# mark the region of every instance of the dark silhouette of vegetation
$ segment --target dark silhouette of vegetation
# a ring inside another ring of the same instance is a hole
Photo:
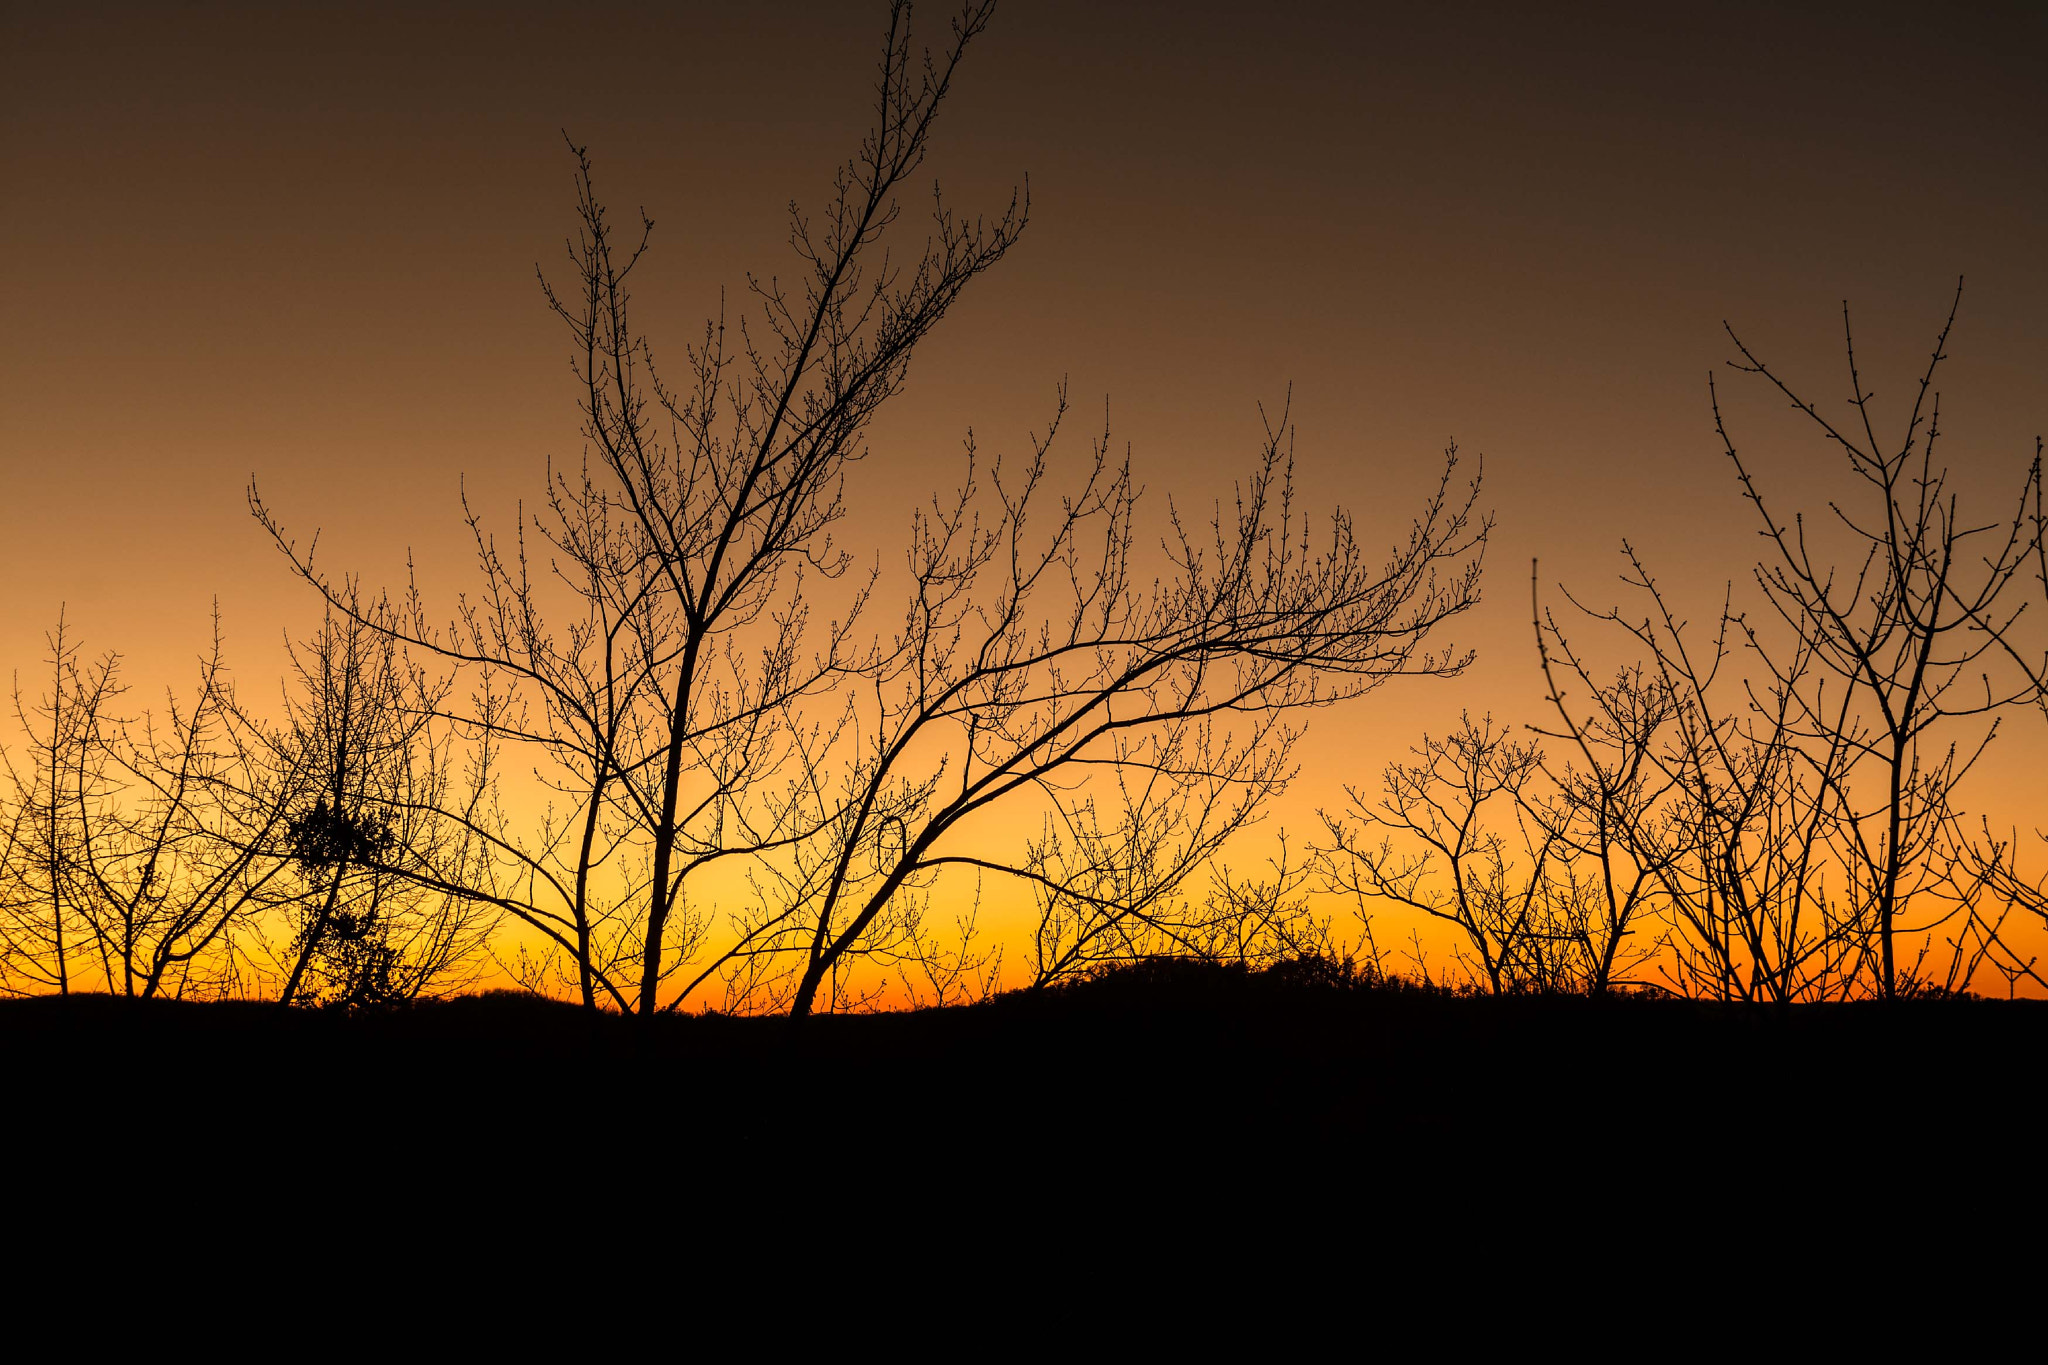
[[[1309,722],[1400,677],[1452,677],[1471,660],[1440,637],[1476,601],[1491,522],[1454,444],[1390,549],[1370,551],[1347,510],[1305,511],[1289,407],[1272,415],[1233,495],[1202,508],[1146,501],[1133,458],[1103,425],[1068,462],[1066,387],[1021,456],[987,456],[968,432],[955,486],[912,503],[898,568],[847,543],[846,485],[915,356],[969,286],[1022,239],[1028,191],[987,217],[959,216],[935,190],[921,238],[900,217],[955,78],[994,10],[974,0],[934,52],[913,42],[908,4],[891,4],[866,133],[814,213],[791,207],[795,275],[750,278],[746,315],[709,319],[672,384],[658,368],[627,288],[654,224],[620,234],[573,142],[576,227],[564,276],[540,272],[543,302],[569,330],[584,454],[547,465],[544,497],[501,534],[463,503],[476,580],[442,619],[416,583],[377,594],[297,541],[251,482],[251,512],[324,608],[318,630],[297,640],[274,714],[231,685],[218,621],[192,691],[131,711],[117,654],[88,658],[60,613],[40,691],[13,693],[22,736],[0,793],[0,990],[251,1001],[390,1015],[499,973],[597,1014],[847,1014],[888,999],[940,1008],[997,999],[1007,1021],[1104,1002],[1135,1011],[1190,1001],[1570,997],[1635,1009],[1648,994],[1775,1008],[1964,994],[1981,983],[2048,989],[2032,939],[2048,929],[2048,884],[2037,839],[1965,808],[1965,779],[2004,726],[2048,719],[2048,539],[2040,442],[2009,507],[1974,515],[1951,484],[1934,382],[1960,306],[1960,285],[1900,427],[1886,440],[1843,313],[1852,422],[1834,423],[1732,332],[1736,368],[1791,405],[1841,466],[1825,515],[1787,514],[1708,390],[1723,453],[1761,530],[1762,558],[1701,629],[1628,541],[1619,607],[1531,585],[1541,723],[1462,717],[1327,813],[1310,849],[1279,834],[1257,858],[1244,837],[1290,787]],[[1397,959],[1378,947],[1377,915],[1450,926],[1449,965],[1432,969],[1419,929]],[[1030,901],[1026,942],[984,942],[979,910],[988,885]]]

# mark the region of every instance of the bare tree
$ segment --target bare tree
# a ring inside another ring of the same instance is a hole
[[[622,246],[594,192],[587,155],[576,148],[579,236],[569,245],[576,289],[545,294],[572,334],[588,452],[577,470],[550,469],[548,507],[530,526],[547,550],[545,566],[530,558],[525,526],[506,552],[470,513],[483,585],[444,628],[433,625],[416,590],[392,617],[359,617],[468,671],[468,704],[447,711],[475,742],[528,752],[557,798],[534,833],[520,834],[484,807],[458,815],[496,856],[490,877],[434,885],[499,907],[538,932],[569,964],[582,1000],[647,1013],[682,999],[663,985],[696,951],[709,927],[685,890],[715,864],[758,858],[816,835],[816,808],[777,800],[778,778],[801,763],[807,741],[796,703],[860,671],[852,627],[866,599],[856,584],[841,618],[813,630],[805,583],[844,575],[851,560],[831,542],[847,468],[866,454],[865,434],[877,410],[904,387],[912,354],[975,277],[1001,259],[1023,230],[1029,205],[1019,197],[994,221],[958,219],[934,193],[927,238],[910,259],[886,255],[903,188],[924,162],[933,125],[965,50],[990,22],[992,3],[969,4],[954,21],[945,51],[915,55],[906,3],[893,4],[874,90],[873,123],[857,154],[840,169],[822,215],[791,209],[790,241],[803,266],[799,284],[749,278],[760,326],[714,319],[687,356],[687,383],[668,388],[630,318],[627,279],[649,243],[650,219]],[[252,506],[297,570],[339,610],[349,609],[341,591],[251,490]]]
[[[1823,416],[1729,330],[1742,359],[1731,366],[1767,380],[1844,455],[1860,501],[1831,503],[1831,527],[1778,519],[1732,438],[1709,380],[1717,431],[1746,496],[1762,521],[1770,553],[1755,575],[1766,602],[1790,630],[1792,645],[1776,647],[1752,630],[1754,654],[1789,705],[1787,720],[1808,744],[1844,746],[1848,770],[1828,779],[1842,789],[1837,844],[1851,897],[1868,898],[1875,927],[1879,992],[1890,999],[1902,989],[1896,940],[1931,928],[1946,912],[1915,923],[1912,907],[1923,899],[1954,908],[1953,881],[1940,858],[1942,834],[1954,816],[1953,791],[1997,729],[1997,712],[2041,698],[2042,660],[2022,649],[2014,628],[2021,609],[2009,589],[2042,561],[2038,455],[2009,519],[1976,523],[1966,518],[1937,453],[1940,396],[1932,387],[1961,300],[1960,282],[1901,433],[1891,444],[1881,443],[1858,369],[1847,304],[1842,313],[1855,425],[1839,426]],[[1849,545],[1852,567],[1838,568],[1824,547],[1830,531]],[[1974,733],[1955,728],[1976,720]]]
[[[1798,692],[1816,664],[1811,650],[1793,648],[1761,682],[1741,670],[1752,650],[1748,618],[1734,610],[1731,587],[1704,646],[1677,617],[1664,590],[1631,546],[1623,544],[1629,568],[1624,580],[1648,606],[1640,615],[1580,607],[1590,618],[1617,626],[1640,647],[1644,661],[1624,670],[1610,687],[1595,686],[1554,619],[1546,614],[1538,634],[1548,636],[1586,687],[1593,714],[1663,720],[1634,730],[1641,759],[1638,796],[1616,813],[1636,869],[1653,874],[1665,928],[1659,972],[1668,987],[1686,996],[1782,1002],[1838,998],[1867,981],[1876,926],[1868,904],[1851,895],[1833,842],[1842,834],[1853,751],[1839,732],[1814,733],[1802,727]],[[1564,714],[1563,694],[1552,676],[1552,703]],[[1587,791],[1575,803],[1590,808],[1599,792]],[[1610,719],[1611,732],[1629,731]]]
[[[162,711],[123,719],[112,710],[123,693],[118,656],[110,653],[82,668],[62,625],[51,635],[54,687],[34,712],[39,721],[32,770],[14,773],[17,817],[12,821],[16,874],[34,894],[17,898],[9,939],[13,968],[63,992],[88,981],[109,992],[135,996],[239,993],[246,985],[237,967],[237,939],[291,896],[281,845],[299,774],[273,764],[268,734],[240,711],[227,681],[218,618],[189,702],[168,693]]]
[[[1725,448],[1773,552],[1754,574],[1769,611],[1761,621],[1735,609],[1732,588],[1706,641],[1690,635],[1650,570],[1626,543],[1627,583],[1648,607],[1639,615],[1576,606],[1591,619],[1619,627],[1642,651],[1641,660],[1600,683],[1551,613],[1539,612],[1536,635],[1551,704],[1563,727],[1543,732],[1575,750],[1577,762],[1546,773],[1550,797],[1531,802],[1528,783],[1516,788],[1522,806],[1556,837],[1546,862],[1553,875],[1591,866],[1596,924],[1629,925],[1649,910],[1665,923],[1659,969],[1669,987],[1690,995],[1785,1002],[1964,988],[1986,960],[2010,975],[2027,970],[2001,934],[2012,905],[2025,905],[2027,884],[2013,873],[2009,841],[1965,839],[1955,792],[2007,706],[2040,699],[2043,669],[2021,644],[2009,591],[2016,576],[2043,567],[2038,454],[2010,523],[1965,524],[1935,453],[1938,399],[1930,396],[1938,343],[1902,440],[1889,454],[1879,445],[1846,333],[1860,437],[1837,431],[1740,344],[1743,370],[1764,375],[1845,453],[1866,504],[1832,503],[1829,524],[1777,523],[1714,406]],[[1901,935],[1924,940],[1917,960],[1901,964],[1894,944]],[[1855,572],[1835,570],[1828,545],[1847,545]]]
[[[1464,939],[1453,955],[1475,982],[1495,994],[1580,988],[1588,973],[1589,940],[1584,924],[1585,886],[1556,867],[1570,854],[1555,821],[1532,818],[1537,799],[1529,788],[1541,777],[1541,746],[1515,740],[1489,717],[1475,722],[1468,714],[1447,738],[1424,736],[1411,761],[1389,764],[1377,799],[1350,787],[1346,812],[1322,814],[1328,842],[1317,851],[1327,884],[1356,898],[1364,914],[1375,901],[1391,901],[1455,925]]]
[[[1599,683],[1552,613],[1542,610],[1532,561],[1532,606],[1539,659],[1559,729],[1531,728],[1568,748],[1577,760],[1552,769],[1539,757],[1553,794],[1540,804],[1524,800],[1524,809],[1555,840],[1549,865],[1563,875],[1574,936],[1583,955],[1585,990],[1601,996],[1650,952],[1628,944],[1642,921],[1653,918],[1679,852],[1667,807],[1680,781],[1658,758],[1658,746],[1682,711],[1681,693],[1662,669],[1648,671],[1639,663],[1618,670],[1609,682]],[[1575,713],[1559,680],[1560,667],[1585,690],[1585,711]]]
[[[1244,827],[1289,775],[1291,737],[1270,716],[1257,718],[1250,740],[1222,753],[1213,721],[1177,721],[1161,727],[1156,752],[1170,761],[1116,767],[1047,814],[1042,835],[1025,845],[1018,875],[1027,880],[1037,905],[1031,984],[1035,989],[1109,965],[1156,957],[1258,959],[1317,936],[1292,896],[1300,875],[1286,864],[1284,845],[1274,879],[1242,883],[1216,868],[1208,894],[1198,902],[1182,888]],[[1105,786],[1115,794],[1105,819]]]
[[[1014,474],[996,463],[983,483],[971,439],[960,493],[914,513],[908,569],[913,587],[904,618],[873,669],[873,701],[852,738],[857,748],[840,787],[826,794],[826,837],[759,913],[738,953],[798,957],[791,1012],[805,1014],[848,959],[888,941],[898,901],[950,868],[1019,878],[1118,921],[1143,915],[1286,778],[1287,717],[1358,697],[1395,675],[1452,675],[1467,658],[1424,649],[1429,635],[1476,600],[1479,562],[1489,523],[1475,514],[1478,480],[1457,491],[1455,450],[1405,541],[1376,564],[1358,543],[1348,514],[1333,510],[1321,541],[1294,502],[1292,429],[1282,413],[1234,502],[1196,532],[1172,509],[1159,577],[1145,585],[1133,544],[1139,494],[1127,458],[1112,461],[1107,433],[1095,446],[1090,474],[1054,505],[1047,531],[1035,533],[1059,414]],[[964,847],[955,831],[995,805],[1047,809],[1081,856],[1057,875],[1043,843],[1008,856]],[[1122,821],[1104,825],[1088,777],[1115,774],[1124,779]],[[1147,834],[1147,821],[1167,811],[1184,831],[1171,853]]]
[[[266,763],[266,736],[237,707],[225,674],[217,620],[215,637],[189,708],[168,696],[161,721],[151,714],[90,740],[109,761],[96,784],[81,783],[76,793],[80,897],[112,989],[148,996],[162,988],[167,970],[179,970],[178,994],[187,992],[193,970],[212,956],[221,989],[233,989],[237,978],[230,954],[235,931],[272,908],[284,892],[281,838],[302,774]]]
[[[1986,916],[1972,919],[1966,929],[1982,953],[2007,982],[2009,991],[2023,978],[2047,989],[2038,952],[2023,948],[2005,926],[2015,911],[2037,933],[2048,930],[2048,874],[2029,870],[2028,846],[2036,858],[2048,841],[2048,827],[2036,826],[2027,837],[2014,827],[2001,836],[1994,833],[1988,818],[1980,819],[1981,838],[1962,841],[1962,857],[1990,902]],[[2024,514],[2034,558],[2032,572],[2040,591],[2037,604],[2048,610],[2048,513],[2044,513],[2043,482],[2043,440],[2038,435],[2028,482],[2031,509]],[[2048,719],[2048,659],[2038,663],[2015,648],[2013,656],[2029,669],[2036,685],[2035,702],[2044,719]]]
[[[299,775],[283,850],[303,888],[291,905],[291,929],[280,969],[279,1004],[309,1000],[348,1007],[395,1003],[464,983],[479,960],[497,915],[487,901],[444,888],[475,882],[477,842],[472,833],[490,786],[486,754],[476,756],[468,773],[458,772],[451,737],[434,726],[446,707],[446,681],[411,667],[392,631],[366,624],[375,617],[351,597],[348,612],[329,611],[314,637],[291,651],[298,687],[286,697],[286,721],[274,748],[278,768]]]
[[[2036,828],[2025,842],[2016,828],[2001,837],[1994,835],[1987,818],[1981,822],[1981,838],[1968,841],[1961,853],[1987,906],[1985,913],[1971,916],[1963,928],[1966,947],[1977,961],[1990,965],[2006,982],[2009,996],[2022,979],[2048,989],[2038,950],[2030,950],[2008,926],[2017,911],[2020,932],[2048,930],[2048,874],[2028,870],[2021,844],[2048,841],[2048,833]]]
[[[62,611],[47,638],[51,686],[34,704],[25,699],[18,673],[13,688],[14,713],[29,746],[22,760],[4,756],[11,790],[7,805],[4,881],[0,904],[6,915],[0,943],[0,978],[11,992],[68,991],[72,988],[71,960],[83,935],[74,883],[76,830],[71,793],[98,782],[85,773],[100,715],[119,694],[117,657],[109,655],[84,666]]]

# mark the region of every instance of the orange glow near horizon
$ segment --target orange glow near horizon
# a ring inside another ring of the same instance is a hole
[[[864,559],[900,563],[907,508],[954,481],[962,438],[1016,453],[1071,388],[1070,463],[1103,424],[1130,450],[1152,514],[1224,500],[1258,449],[1261,412],[1290,411],[1308,506],[1349,506],[1370,545],[1401,539],[1452,441],[1483,464],[1494,529],[1483,603],[1443,637],[1479,654],[1459,680],[1397,679],[1354,705],[1313,715],[1297,781],[1232,860],[1255,865],[1275,830],[1304,843],[1324,810],[1467,711],[1518,725],[1546,720],[1529,614],[1527,565],[1538,559],[1545,604],[1622,605],[1620,544],[1632,543],[1695,621],[1744,588],[1762,542],[1715,436],[1704,377],[1734,354],[1723,319],[1831,415],[1847,412],[1840,303],[1852,306],[1863,382],[1882,420],[1902,421],[1958,276],[1968,281],[1941,378],[1942,436],[1961,495],[1983,522],[2005,517],[2048,417],[2048,181],[2040,173],[2036,84],[2048,22],[2034,9],[1965,18],[1904,6],[1853,29],[1760,6],[1681,14],[1616,4],[1553,17],[1484,7],[1312,7],[1257,18],[1226,4],[1098,6],[1008,4],[965,62],[926,168],[958,211],[996,213],[1029,175],[1032,226],[919,352],[907,392],[876,423],[837,537]],[[658,224],[633,288],[638,320],[676,369],[707,315],[749,309],[745,279],[788,270],[786,202],[815,205],[860,137],[884,4],[434,7],[53,8],[12,16],[0,61],[0,458],[9,497],[0,521],[0,659],[33,699],[48,631],[61,609],[88,652],[124,655],[136,710],[189,685],[216,601],[244,698],[274,696],[286,635],[304,635],[320,614],[246,510],[251,477],[291,527],[372,588],[402,585],[409,555],[441,611],[471,582],[461,497],[505,531],[541,497],[547,460],[576,461],[581,444],[565,334],[541,301],[533,264],[559,278],[574,207],[563,129],[589,149],[613,216]],[[1729,425],[1777,502],[1819,515],[1842,484],[1840,461],[1762,380],[1720,371]],[[1999,828],[2041,828],[2048,723],[2018,712],[1964,791]],[[984,936],[1013,940],[1029,896],[987,886]],[[1385,909],[1380,942],[1448,947],[1441,927]],[[1589,621],[1578,634],[1598,659],[1626,654]],[[935,42],[947,9],[928,3],[917,18]]]

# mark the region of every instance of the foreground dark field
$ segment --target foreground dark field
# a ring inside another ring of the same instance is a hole
[[[1043,997],[1009,996],[976,1008],[802,1020],[589,1017],[570,1007],[501,994],[356,1017],[262,1006],[49,998],[0,1002],[0,1053],[10,1074],[14,1144],[50,1141],[67,1151],[126,1150],[144,1167],[180,1148],[226,1163],[282,1164],[319,1152],[374,1166],[490,1163],[543,1170],[617,1148],[713,1163],[692,1179],[734,1180],[806,1152],[832,1172],[870,1158],[963,1171],[1012,1158],[1126,1171],[1152,1165],[1266,1172],[1313,1152],[1453,1166],[1495,1180],[1535,1160],[1570,1170],[1706,1163],[1883,1182],[1888,1168],[1924,1181],[2025,1165],[2048,1035],[2048,1005],[1950,999],[1768,1010],[1647,999],[1463,998],[1403,989],[1339,989],[1214,970],[1139,971]]]

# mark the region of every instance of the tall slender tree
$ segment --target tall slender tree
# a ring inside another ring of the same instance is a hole
[[[499,855],[495,878],[459,889],[512,913],[568,959],[582,1000],[647,1013],[663,1006],[666,980],[693,953],[705,930],[686,890],[713,865],[760,855],[816,834],[809,807],[776,799],[776,777],[803,759],[802,731],[783,724],[798,701],[858,672],[870,661],[855,645],[854,622],[866,600],[857,585],[841,618],[814,629],[806,584],[845,575],[852,559],[832,542],[847,469],[866,455],[866,434],[877,412],[904,387],[913,354],[974,279],[1001,259],[1024,230],[1029,205],[1020,194],[994,220],[958,218],[935,193],[922,246],[892,257],[903,189],[920,168],[961,60],[992,18],[992,3],[967,4],[941,51],[919,51],[901,0],[891,6],[866,139],[837,173],[822,213],[790,212],[790,242],[802,266],[799,282],[750,278],[753,319],[709,321],[677,388],[664,384],[629,310],[628,278],[648,246],[651,220],[621,241],[595,192],[588,155],[575,147],[579,233],[569,246],[574,288],[542,287],[572,337],[587,453],[576,469],[550,469],[547,505],[505,550],[470,512],[482,584],[446,627],[435,625],[415,590],[392,613],[357,617],[470,672],[475,686],[448,716],[479,742],[529,751],[560,800],[532,835],[486,819],[474,829]],[[351,610],[342,586],[293,541],[252,487],[251,506],[295,567],[337,610]],[[545,566],[529,557],[529,529],[547,549]]]

